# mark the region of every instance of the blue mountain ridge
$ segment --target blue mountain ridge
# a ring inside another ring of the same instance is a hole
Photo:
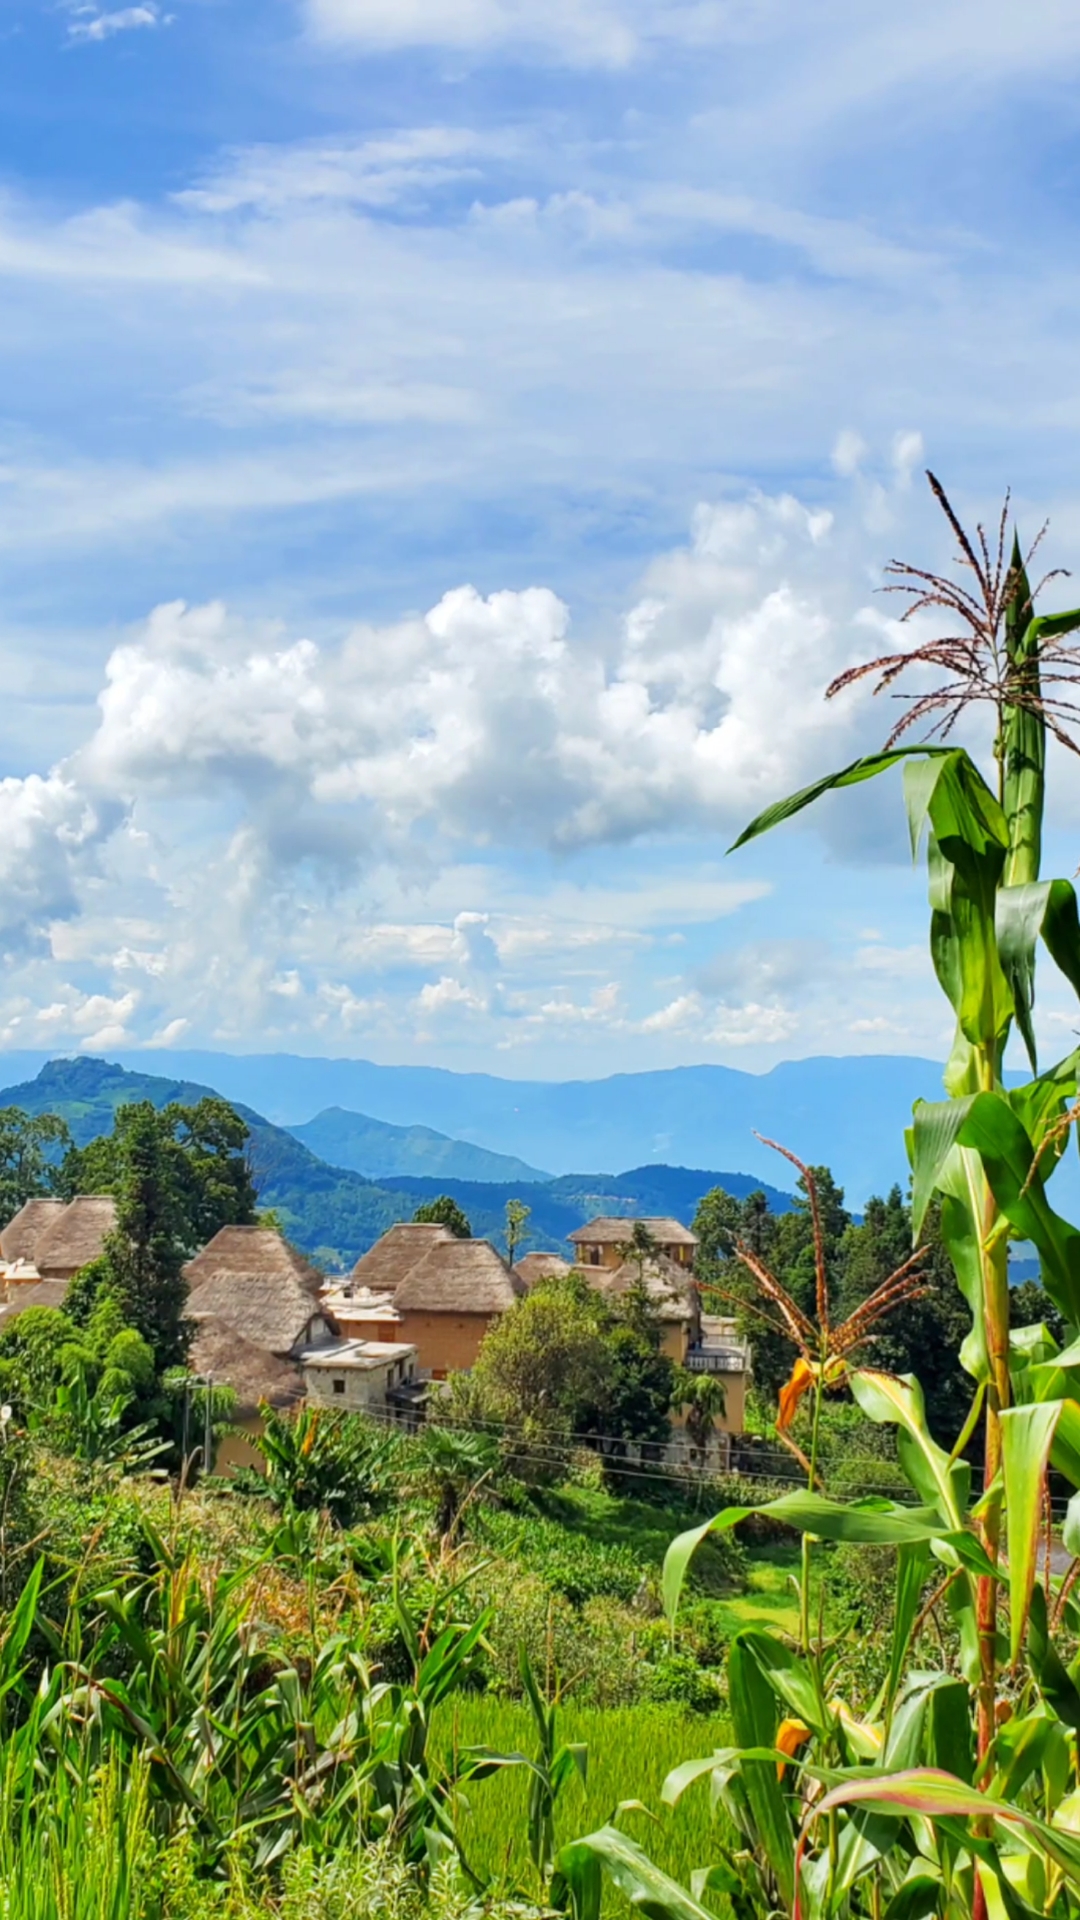
[[[400,1177],[383,1184],[358,1171],[329,1165],[283,1128],[274,1125],[242,1101],[232,1101],[250,1129],[249,1153],[262,1208],[274,1210],[289,1237],[328,1268],[348,1266],[396,1221],[410,1219],[421,1200],[449,1191],[468,1212],[475,1234],[503,1242],[506,1200],[521,1198],[531,1211],[523,1247],[568,1252],[566,1235],[594,1214],[672,1214],[689,1224],[701,1195],[719,1184],[740,1198],[763,1183],[747,1174],[648,1165],[620,1175],[585,1174],[549,1179],[485,1182],[456,1180],[442,1172],[436,1177]],[[118,1106],[144,1098],[159,1108],[174,1101],[190,1104],[219,1089],[198,1081],[130,1071],[95,1056],[48,1061],[31,1080],[0,1090],[0,1104],[35,1114],[56,1113],[65,1119],[78,1146],[111,1129]],[[780,1212],[791,1206],[791,1195],[771,1186],[765,1188],[771,1205]],[[369,1122],[374,1138],[379,1123]]]

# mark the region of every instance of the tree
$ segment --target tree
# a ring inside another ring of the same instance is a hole
[[[192,1329],[183,1316],[188,1291],[182,1272],[186,1255],[184,1198],[177,1179],[177,1159],[157,1112],[148,1101],[119,1109],[114,1134],[119,1160],[116,1228],[105,1241],[103,1285],[116,1301],[125,1324],[135,1328],[152,1347],[159,1371],[185,1362]]]
[[[598,1323],[597,1298],[582,1279],[574,1274],[541,1282],[493,1325],[482,1341],[472,1373],[471,1387],[485,1418],[521,1431],[524,1440],[545,1444],[568,1441],[582,1408],[599,1405],[604,1396],[606,1351]]]
[[[139,1103],[144,1134],[153,1126],[159,1137],[159,1156],[173,1192],[178,1237],[188,1255],[199,1249],[226,1224],[255,1224],[257,1196],[245,1148],[250,1133],[246,1123],[225,1100],[210,1095],[190,1107],[175,1102],[157,1111],[148,1101]],[[112,1134],[97,1137],[83,1148],[70,1147],[59,1169],[58,1188],[68,1198],[79,1192],[119,1194],[124,1175],[126,1117],[135,1109],[127,1104],[117,1110]]]
[[[428,1223],[445,1225],[456,1238],[467,1239],[472,1237],[471,1224],[458,1204],[451,1196],[444,1194],[418,1207],[413,1216],[414,1223]]]
[[[33,1116],[16,1107],[0,1108],[0,1224],[8,1222],[30,1198],[51,1194],[54,1190],[62,1155],[72,1144],[67,1124],[55,1114]]]
[[[619,1451],[631,1443],[662,1444],[669,1436],[669,1412],[675,1375],[674,1363],[662,1351],[662,1324],[644,1285],[633,1287],[621,1298],[611,1299],[592,1288],[583,1274],[573,1273],[541,1281],[486,1334],[466,1389],[458,1388],[454,1402],[463,1416],[507,1426],[522,1434],[524,1457],[530,1445],[546,1451],[552,1472],[561,1465],[559,1450],[574,1436],[614,1442]]]
[[[635,1263],[639,1285],[643,1281],[646,1262],[660,1253],[660,1246],[646,1223],[639,1219],[633,1222],[631,1234],[627,1240],[619,1244],[618,1251],[623,1260]]]
[[[678,1369],[674,1392],[674,1402],[685,1411],[687,1436],[692,1450],[701,1466],[705,1465],[710,1440],[715,1430],[716,1418],[723,1415],[726,1403],[723,1384],[715,1375],[695,1373],[685,1369]]]
[[[507,1260],[509,1265],[513,1267],[516,1250],[523,1238],[526,1224],[532,1210],[519,1199],[509,1198],[505,1206]]]
[[[448,1540],[454,1533],[464,1503],[482,1483],[488,1481],[498,1465],[498,1442],[487,1433],[464,1431],[432,1424],[422,1429],[416,1442],[423,1486],[436,1500],[436,1527],[441,1539]]]

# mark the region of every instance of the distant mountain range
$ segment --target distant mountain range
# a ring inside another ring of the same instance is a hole
[[[327,1267],[348,1266],[394,1222],[410,1218],[422,1200],[449,1191],[468,1214],[475,1234],[502,1243],[507,1198],[520,1198],[532,1209],[523,1249],[566,1250],[566,1235],[594,1214],[671,1214],[689,1224],[701,1195],[719,1184],[740,1198],[765,1183],[751,1175],[650,1164],[623,1174],[566,1174],[554,1180],[519,1162],[491,1152],[479,1164],[523,1167],[523,1176],[487,1181],[459,1179],[450,1174],[398,1176],[387,1186],[354,1169],[327,1164],[290,1131],[270,1122],[247,1104],[231,1098],[250,1129],[250,1153],[262,1207],[275,1210],[294,1242]],[[92,1056],[47,1062],[33,1079],[0,1091],[0,1106],[16,1106],[31,1114],[56,1113],[65,1119],[78,1145],[112,1129],[117,1106],[145,1098],[158,1108],[175,1101],[190,1104],[218,1089],[204,1082],[134,1072]],[[441,1166],[461,1147],[465,1165],[475,1149],[421,1128],[384,1127],[362,1115],[342,1113],[341,1124],[355,1139],[366,1129],[370,1142],[388,1135],[386,1150],[402,1157],[411,1134],[420,1160],[427,1151],[437,1152]],[[779,1212],[791,1207],[791,1195],[766,1185],[770,1204]]]
[[[279,1125],[299,1129],[334,1107],[402,1128],[420,1127],[560,1175],[583,1167],[626,1168],[648,1163],[737,1168],[776,1184],[787,1184],[784,1164],[754,1137],[755,1131],[781,1141],[809,1162],[829,1164],[854,1208],[908,1176],[902,1136],[916,1098],[941,1098],[941,1064],[909,1056],[822,1057],[784,1063],[762,1076],[718,1066],[687,1067],[563,1083],[511,1080],[423,1067],[385,1067],[365,1061],[171,1051],[160,1063],[169,1073],[216,1087],[229,1099],[243,1102]],[[146,1053],[117,1055],[125,1067],[146,1072]],[[317,1151],[341,1154],[326,1141]],[[436,1169],[415,1166],[417,1175]]]
[[[449,1137],[426,1126],[399,1126],[338,1107],[329,1107],[307,1122],[286,1129],[324,1161],[377,1178],[431,1174],[436,1177],[485,1182],[543,1182],[552,1176],[520,1159]]]

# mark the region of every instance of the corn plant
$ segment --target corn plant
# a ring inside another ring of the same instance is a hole
[[[524,1768],[529,1778],[528,1825],[529,1855],[542,1889],[546,1891],[555,1860],[554,1824],[557,1802],[566,1785],[576,1775],[584,1784],[588,1773],[587,1748],[581,1743],[559,1743],[557,1735],[558,1699],[549,1703],[542,1696],[526,1648],[523,1643],[519,1649],[519,1667],[524,1695],[532,1715],[537,1736],[537,1752],[533,1759],[519,1752],[500,1753],[488,1748],[477,1747],[464,1749],[465,1778],[479,1780],[506,1768]]]
[[[705,1920],[704,1893],[723,1889],[736,1916],[986,1920],[1080,1916],[1079,1660],[1080,1491],[1074,1496],[1062,1536],[1073,1565],[1059,1576],[1048,1548],[1038,1569],[1049,1466],[1080,1490],[1080,1232],[1055,1210],[1046,1192],[1076,1116],[1080,1049],[1040,1072],[1032,1017],[1039,946],[1080,995],[1080,917],[1072,882],[1040,879],[1047,732],[1074,750],[1080,610],[1038,617],[1024,557],[1015,538],[1007,560],[1007,502],[995,542],[966,536],[936,480],[931,481],[960,545],[961,583],[894,562],[891,583],[909,596],[908,616],[948,615],[954,630],[852,671],[829,692],[870,671],[890,693],[909,664],[939,668],[943,681],[909,701],[885,747],[766,810],[741,834],[737,847],[793,817],[828,791],[849,789],[901,765],[913,855],[926,840],[932,962],[957,1022],[944,1080],[946,1098],[917,1102],[908,1136],[916,1239],[933,1201],[971,1323],[961,1356],[973,1383],[970,1416],[951,1450],[929,1433],[918,1379],[879,1372],[854,1351],[871,1327],[831,1330],[821,1270],[815,1313],[793,1326],[775,1281],[742,1249],[768,1310],[779,1312],[801,1351],[781,1409],[781,1428],[803,1392],[846,1383],[868,1419],[891,1426],[915,1502],[832,1502],[817,1491],[811,1456],[806,1486],[763,1507],[811,1539],[890,1546],[897,1556],[889,1671],[877,1698],[858,1714],[843,1699],[841,1653],[810,1620],[809,1549],[804,1551],[799,1644],[755,1628],[735,1635],[727,1662],[733,1745],[675,1770],[663,1791],[670,1802],[705,1777],[736,1838],[685,1890],[667,1881],[611,1827],[566,1848],[558,1861],[577,1920],[596,1920],[602,1873],[664,1920]],[[1011,1239],[1035,1244],[1045,1288],[1067,1324],[1061,1348],[1041,1325],[1010,1333],[1007,1259]],[[959,1670],[913,1671],[910,1649],[928,1612],[947,1608],[959,1642]],[[665,1560],[665,1604],[673,1624],[694,1551],[709,1532],[733,1527],[753,1509],[730,1508],[673,1543]],[[992,783],[951,735],[970,704],[989,701],[997,717]],[[1030,1057],[1031,1078],[1006,1088],[1002,1061],[1014,1026]],[[894,1277],[883,1311],[917,1285],[917,1261]],[[981,1485],[964,1455],[982,1426]],[[917,746],[904,737],[917,721],[931,720],[931,738]]]

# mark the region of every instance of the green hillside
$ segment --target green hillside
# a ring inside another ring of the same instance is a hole
[[[702,1194],[718,1183],[740,1197],[759,1183],[744,1175],[650,1165],[622,1175],[566,1175],[557,1180],[513,1178],[479,1181],[450,1177],[399,1177],[385,1184],[321,1159],[292,1134],[236,1100],[231,1102],[251,1131],[248,1150],[261,1208],[275,1210],[287,1235],[324,1268],[350,1267],[394,1222],[411,1219],[419,1203],[444,1191],[454,1195],[467,1213],[475,1235],[504,1245],[506,1199],[521,1198],[532,1210],[521,1249],[568,1251],[566,1235],[595,1214],[671,1214],[688,1223]],[[111,1131],[118,1106],[143,1099],[160,1108],[173,1102],[193,1104],[217,1091],[205,1084],[125,1069],[92,1056],[47,1062],[35,1079],[0,1091],[0,1106],[16,1106],[31,1114],[54,1113],[66,1120],[77,1146]],[[790,1196],[769,1189],[770,1204],[779,1212],[791,1204]]]
[[[336,1166],[349,1168],[377,1180],[404,1175],[492,1182],[543,1182],[550,1176],[514,1156],[502,1154],[421,1125],[399,1126],[336,1106],[327,1108],[305,1123],[288,1127],[289,1132],[322,1159]]]

